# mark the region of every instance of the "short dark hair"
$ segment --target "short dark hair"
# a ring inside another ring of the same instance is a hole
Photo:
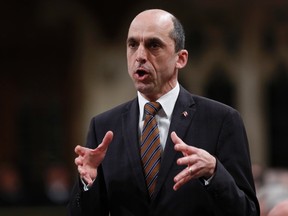
[[[174,27],[172,31],[170,32],[170,36],[175,42],[175,52],[177,52],[185,48],[185,34],[184,29],[180,21],[174,16],[172,16],[172,20]]]

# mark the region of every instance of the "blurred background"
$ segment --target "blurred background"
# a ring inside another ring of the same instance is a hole
[[[189,64],[180,73],[180,83],[192,92],[223,102],[239,110],[245,123],[250,144],[250,150],[257,192],[261,206],[263,215],[279,201],[288,198],[288,135],[288,1],[282,0],[176,0],[150,0],[140,1],[126,0],[116,1],[68,0],[29,0],[15,1],[11,0],[0,3],[0,156],[0,215],[64,215],[71,187],[77,174],[74,164],[74,147],[79,144],[84,145],[90,119],[95,115],[118,104],[135,97],[135,91],[127,72],[126,63],[126,36],[130,22],[137,13],[147,8],[162,8],[174,13],[181,21],[186,31],[186,46],[189,52]]]

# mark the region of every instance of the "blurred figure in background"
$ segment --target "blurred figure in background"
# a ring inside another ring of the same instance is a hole
[[[66,204],[69,198],[70,190],[70,178],[68,172],[68,171],[65,166],[57,164],[53,164],[48,167],[44,173],[44,183],[45,193],[48,200],[51,204],[57,205],[61,205]]]
[[[288,199],[280,202],[276,205],[272,209],[268,214],[267,216],[288,216]]]
[[[256,193],[259,201],[261,212],[261,216],[267,216],[271,209],[275,207],[279,203],[285,200],[288,200],[288,170],[284,169],[267,167],[264,168],[261,164],[253,164],[252,168],[256,189]]]
[[[0,167],[0,206],[9,206],[20,205],[24,204],[24,194],[22,186],[21,177],[18,171],[18,169],[11,165],[7,164],[2,164]]]

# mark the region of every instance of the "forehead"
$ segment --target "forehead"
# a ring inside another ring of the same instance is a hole
[[[170,15],[169,14],[149,13],[138,14],[131,23],[128,34],[128,38],[149,38],[154,37],[152,38],[158,37],[166,40],[170,38],[169,35],[173,27],[173,23]]]

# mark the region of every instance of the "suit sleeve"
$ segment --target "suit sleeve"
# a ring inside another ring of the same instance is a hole
[[[242,215],[256,216],[260,216],[259,204],[256,196],[253,177],[251,169],[251,165],[249,149],[247,137],[243,122],[238,112],[234,110],[228,113],[224,119],[217,146],[216,159],[217,157],[217,163],[215,175],[213,179],[207,188],[207,189],[211,196],[213,201],[213,205],[217,205],[216,209],[220,209],[222,212],[218,214],[224,216],[222,215],[244,216]]]

